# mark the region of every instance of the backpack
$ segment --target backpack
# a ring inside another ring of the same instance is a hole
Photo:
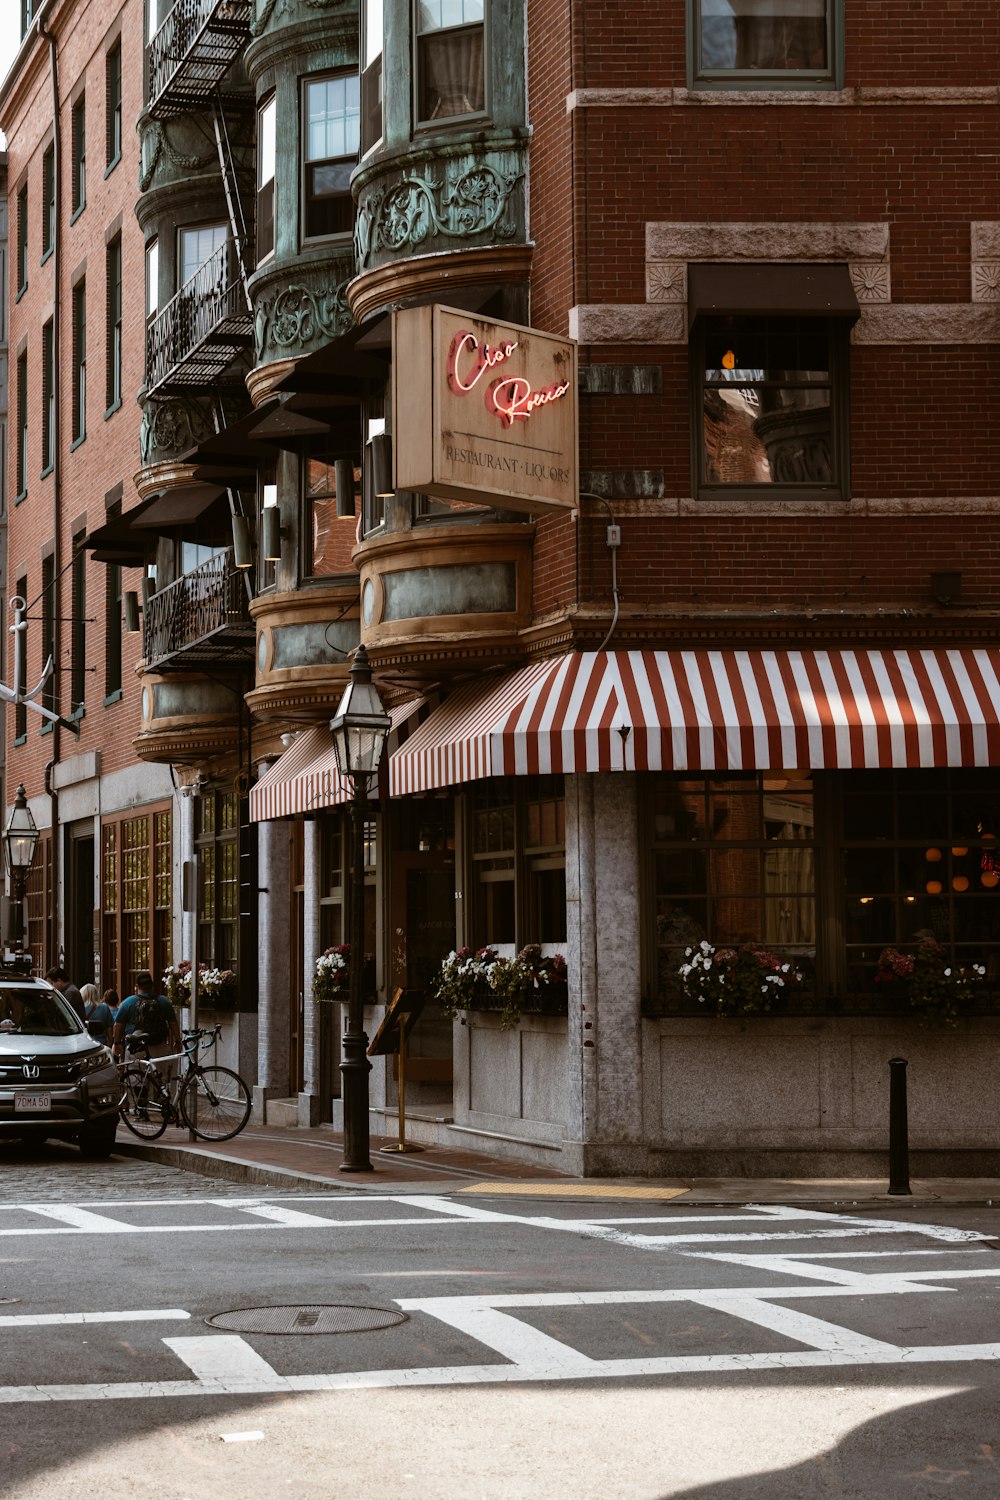
[[[165,1010],[158,997],[151,994],[138,996],[134,1014],[134,1029],[147,1035],[149,1045],[158,1045],[167,1039],[169,1028]]]

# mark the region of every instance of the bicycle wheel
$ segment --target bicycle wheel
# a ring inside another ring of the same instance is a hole
[[[250,1116],[252,1101],[248,1086],[240,1076],[227,1068],[212,1065],[199,1068],[189,1074],[180,1096],[179,1104],[183,1120],[197,1136],[204,1140],[223,1141],[235,1136],[244,1128]]]
[[[122,1079],[124,1096],[120,1105],[120,1116],[129,1130],[138,1137],[149,1140],[158,1139],[164,1132],[168,1122],[164,1098],[151,1075],[141,1068],[131,1067],[126,1069]]]

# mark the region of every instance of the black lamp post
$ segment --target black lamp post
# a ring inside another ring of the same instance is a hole
[[[17,954],[23,952],[23,906],[27,877],[32,865],[40,833],[35,824],[28,805],[24,785],[17,787],[14,803],[1,836],[11,883],[10,901],[8,911],[8,931],[4,945]]]
[[[364,840],[369,781],[378,771],[391,723],[371,678],[371,669],[364,646],[359,644],[354,656],[349,683],[330,727],[340,774],[352,782],[353,872],[351,891],[350,958],[347,1028],[342,1041],[343,1052],[341,1061],[344,1129],[344,1159],[340,1169],[346,1172],[373,1171],[369,1152],[368,1077],[371,1067],[367,1054],[368,1039],[364,1030]]]

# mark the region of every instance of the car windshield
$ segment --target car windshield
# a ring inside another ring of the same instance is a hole
[[[56,990],[30,988],[0,989],[0,1037],[12,1033],[48,1036],[68,1036],[82,1033],[84,1027],[71,1007]]]

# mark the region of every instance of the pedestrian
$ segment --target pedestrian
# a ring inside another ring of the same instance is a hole
[[[112,1010],[105,1001],[101,999],[97,987],[93,984],[87,983],[81,989],[81,996],[84,1002],[86,1026],[92,1037],[99,1042],[109,1044],[112,1036],[114,1018]]]
[[[45,978],[50,983],[61,993],[71,1006],[82,1022],[86,1022],[85,1004],[79,988],[71,982],[67,973],[62,967],[54,966],[47,971]]]
[[[121,1003],[120,997],[114,988],[110,988],[105,990],[102,998],[104,1003],[109,1007],[114,1018]]]
[[[127,997],[118,1008],[115,1016],[113,1050],[116,1060],[124,1061],[126,1039],[134,1033],[142,1033],[147,1039],[146,1043],[151,1058],[162,1058],[181,1052],[181,1039],[176,1014],[172,1004],[166,996],[156,992],[150,970],[139,970],[135,977],[135,993]],[[172,1067],[161,1069],[164,1082],[168,1082]]]

